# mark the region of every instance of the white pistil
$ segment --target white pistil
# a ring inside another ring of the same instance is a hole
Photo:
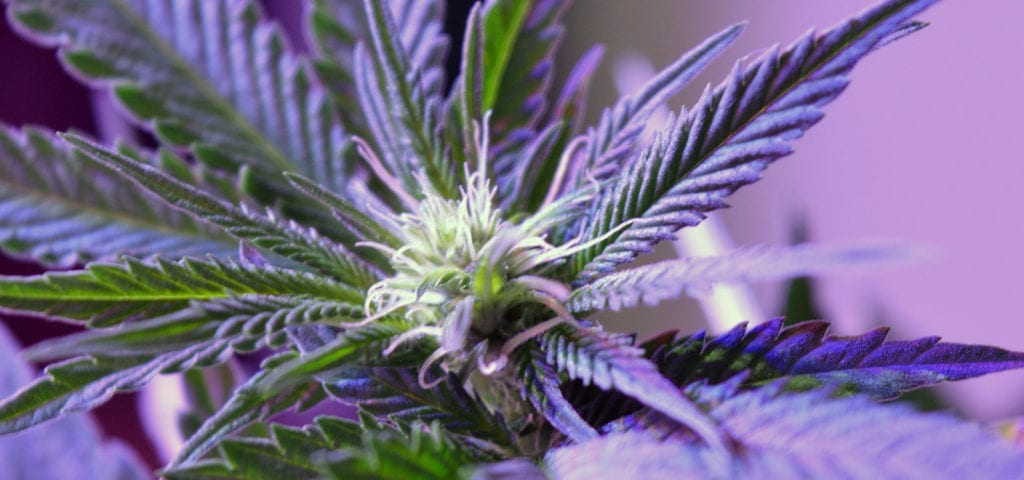
[[[392,341],[386,349],[382,352],[384,356],[389,356],[401,345],[413,339],[425,336],[431,336],[440,337],[441,333],[441,328],[430,326],[419,326],[402,333]]]

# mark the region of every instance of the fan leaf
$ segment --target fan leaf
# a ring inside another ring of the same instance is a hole
[[[92,263],[84,271],[54,272],[28,277],[0,277],[0,307],[19,311],[40,313],[53,317],[76,321],[88,321],[91,326],[107,326],[123,322],[151,318],[186,308],[191,300],[208,300],[253,293],[268,295],[299,294],[314,294],[358,304],[362,301],[362,294],[335,282],[306,273],[270,267],[254,268],[227,262],[189,259],[173,262],[158,258],[152,263],[126,258],[122,264]]]
[[[676,298],[686,291],[705,291],[718,283],[772,281],[827,272],[874,266],[914,258],[918,252],[911,247],[893,243],[859,243],[847,245],[817,245],[807,244],[788,247],[773,247],[765,246],[739,249],[716,257],[698,257],[665,261],[636,267],[605,275],[591,283],[575,290],[567,305],[571,311],[578,312],[607,309],[616,310],[635,306],[642,302],[648,305],[654,305],[664,300]]]
[[[748,329],[743,324],[722,335],[707,340],[702,333],[678,340],[654,355],[654,360],[664,374],[675,383],[681,385],[700,380],[716,383],[748,370],[747,385],[758,385],[782,378],[793,388],[805,388],[824,384],[836,386],[846,391],[864,393],[879,399],[893,399],[908,390],[947,381],[961,380],[1011,369],[1024,368],[1024,354],[994,347],[941,342],[936,336],[904,341],[885,341],[889,329],[880,328],[863,335],[850,337],[826,335],[828,324],[823,322],[806,322],[784,328],[782,320],[777,319]]]
[[[366,19],[366,12],[362,0],[318,0],[311,12],[310,24],[311,36],[316,48],[315,65],[320,76],[334,99],[336,109],[348,128],[361,136],[366,137],[367,122],[363,112],[356,101],[357,93],[352,66],[356,64],[354,54],[357,44],[370,45],[372,41]],[[443,31],[444,13],[444,3],[436,0],[393,0],[388,3],[400,34],[399,39],[405,51],[410,52],[409,59],[412,66],[421,73],[421,79],[427,91],[438,92],[443,87],[445,54],[448,46],[448,40]]]
[[[557,327],[540,337],[540,349],[546,356],[546,363],[573,380],[579,380],[585,385],[592,384],[604,390],[615,390],[659,411],[699,432],[703,439],[721,448],[721,434],[716,427],[709,423],[709,419],[666,378],[660,374],[654,364],[641,356],[642,351],[600,332]]]
[[[339,154],[344,146],[343,133],[325,98],[301,61],[291,51],[277,27],[263,21],[256,3],[247,0],[162,2],[155,0],[12,0],[10,14],[24,32],[43,45],[59,47],[64,61],[83,79],[99,86],[111,86],[121,103],[141,120],[152,121],[152,128],[164,141],[209,152],[198,159],[214,159],[232,166],[249,165],[273,178],[283,171],[296,171],[341,192]]]
[[[657,414],[639,415],[633,422],[617,425],[619,431],[594,441],[553,451],[545,458],[545,467],[557,479],[590,479],[599,475],[629,478],[969,478],[980,476],[998,478],[1017,475],[1024,466],[1024,453],[977,426],[944,414],[921,414],[902,404],[879,405],[864,397],[830,398],[827,392],[819,391],[796,394],[780,394],[779,389],[768,387],[745,393],[722,392],[721,386],[690,390],[737,440],[737,447],[727,473],[723,473],[707,448],[689,443],[686,436],[637,431],[668,426]]]
[[[8,253],[33,259],[49,266],[66,267],[93,260],[114,260],[120,255],[144,257],[159,255],[173,258],[211,254],[223,258],[233,255],[237,247],[233,240],[167,206],[144,190],[132,184],[120,182],[114,176],[82,155],[76,155],[62,142],[35,128],[25,128],[19,131],[0,125],[0,191],[0,243]]]
[[[64,138],[77,149],[108,168],[131,180],[168,203],[198,218],[217,225],[236,238],[313,268],[331,277],[356,287],[367,288],[378,280],[380,273],[341,245],[319,236],[314,230],[304,229],[294,222],[284,223],[271,217],[260,216],[232,205],[212,195],[197,189],[157,169],[106,149],[74,135],[65,134]]]
[[[640,253],[650,251],[655,243],[671,238],[677,229],[698,224],[709,211],[725,206],[724,198],[740,187],[756,181],[769,163],[792,152],[791,142],[824,116],[821,108],[839,95],[848,83],[846,75],[860,59],[897,32],[903,32],[913,17],[932,4],[935,0],[889,0],[818,36],[807,34],[782,53],[774,47],[742,72],[738,64],[728,79],[712,92],[708,90],[690,113],[684,112],[656,135],[655,140],[629,162],[610,162],[611,169],[621,172],[596,203],[582,236],[597,243],[572,258],[576,285],[588,283],[622,263],[630,262]],[[633,222],[620,231],[615,231],[626,222]]]
[[[353,367],[330,373],[324,378],[325,388],[331,395],[348,404],[354,405],[381,418],[388,418],[398,421],[415,421],[436,422],[448,432],[483,439],[506,446],[513,445],[511,434],[484,406],[481,402],[466,391],[456,376],[450,375],[439,385],[428,389],[419,385],[417,367],[383,367]]]

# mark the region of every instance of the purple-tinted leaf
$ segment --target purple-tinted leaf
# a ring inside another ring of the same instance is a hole
[[[315,64],[320,77],[332,96],[337,110],[345,122],[347,129],[363,137],[367,126],[356,98],[355,73],[351,67],[356,64],[354,56],[357,44],[369,45],[371,41],[362,0],[320,0],[315,3],[315,8],[310,9],[309,36],[315,48]],[[400,40],[406,51],[410,52],[410,61],[426,81],[428,91],[439,91],[443,86],[444,60],[448,45],[448,37],[443,33],[444,11],[444,2],[439,0],[392,0],[389,5],[396,22]]]
[[[567,307],[574,312],[608,309],[615,310],[632,307],[641,304],[654,305],[664,300],[676,298],[689,290],[704,291],[719,283],[738,282],[771,281],[832,271],[841,271],[913,259],[918,251],[908,246],[892,243],[855,243],[847,245],[819,245],[809,244],[781,247],[762,246],[738,249],[715,257],[699,257],[665,261],[632,268],[609,274],[574,291]]]
[[[584,385],[593,385],[603,390],[615,390],[644,404],[693,429],[707,442],[721,446],[721,433],[708,420],[679,390],[676,386],[659,373],[655,365],[641,356],[642,350],[631,346],[632,340],[613,336],[597,331],[577,329],[568,327],[556,327],[539,338],[540,350],[547,356],[543,361],[572,380],[579,380]]]
[[[584,226],[583,240],[597,240],[632,220],[631,225],[574,256],[572,266],[576,285],[584,284],[647,251],[662,240],[673,238],[678,229],[700,223],[709,211],[724,207],[724,199],[738,188],[758,180],[769,163],[794,151],[791,143],[824,116],[820,108],[838,96],[849,82],[846,75],[857,61],[895,33],[906,32],[906,23],[936,0],[888,0],[816,37],[813,32],[799,39],[783,53],[774,47],[743,71],[738,64],[725,82],[713,91],[707,90],[691,111],[684,111],[654,138],[653,142],[623,166],[621,162],[608,163],[610,171],[621,172],[603,192]],[[614,138],[604,133],[601,138]]]
[[[539,358],[540,352],[530,350],[534,355],[527,355],[521,361],[519,376],[523,381],[525,395],[537,411],[541,413],[555,428],[577,443],[593,439],[598,435],[596,430],[581,417],[572,404],[565,398],[560,387],[560,380],[553,367],[544,362]]]
[[[65,416],[59,420],[25,432],[0,438],[0,478],[11,479],[105,478],[121,480],[150,478],[148,470],[136,454],[117,441],[104,441],[97,425],[84,414]],[[31,380],[28,365],[18,358],[18,347],[4,326],[0,324],[0,396],[7,397]]]
[[[680,340],[654,355],[654,360],[671,380],[680,385],[704,379],[715,384],[743,371],[750,371],[746,384],[755,385],[781,378],[787,379],[792,387],[803,388],[824,384],[835,385],[851,391],[864,393],[880,399],[891,399],[908,390],[951,380],[961,380],[996,372],[1024,367],[1024,353],[1013,352],[995,347],[940,342],[938,337],[928,337],[914,340],[884,342],[889,329],[880,328],[860,336],[827,336],[828,323],[822,322],[804,322],[784,329],[781,318],[748,329],[743,324],[722,335],[708,339],[702,333]]]
[[[495,147],[499,147],[512,131],[520,129],[533,129],[546,107],[548,89],[553,73],[554,57],[564,29],[560,21],[571,2],[564,0],[538,0],[530,2],[515,0],[496,0],[487,3],[483,16],[484,26],[484,59],[485,77],[483,95],[483,111],[492,110],[491,131]]]
[[[588,132],[588,152],[581,157],[586,160],[585,170],[579,169],[571,176],[578,184],[587,180],[580,176],[586,174],[600,181],[610,178],[621,168],[622,161],[630,152],[636,139],[646,126],[647,121],[657,108],[664,104],[666,100],[684,87],[720,53],[737,38],[743,29],[743,25],[737,24],[719,32],[685,54],[646,83],[638,92],[622,98],[611,108],[605,110],[597,127]]]
[[[569,74],[555,102],[549,115],[550,121],[563,120],[570,122],[572,135],[577,135],[585,116],[587,96],[593,75],[604,54],[604,47],[597,45],[588,50],[580,59]]]
[[[549,480],[549,478],[535,462],[525,459],[514,459],[501,462],[481,465],[472,467],[472,473],[468,475],[468,480]]]
[[[902,404],[879,405],[863,396],[834,399],[825,391],[783,394],[774,386],[735,395],[732,386],[693,388],[690,392],[732,436],[735,442],[733,458],[728,470],[722,472],[707,448],[692,443],[692,437],[684,428],[674,432],[651,433],[668,423],[661,414],[644,412],[614,426],[612,434],[584,444],[555,450],[546,456],[545,466],[557,479],[628,478],[921,478],[1016,478],[1024,469],[1024,452],[978,427],[945,414],[921,414]]]
[[[418,369],[414,367],[352,367],[330,373],[322,379],[328,393],[345,403],[355,405],[381,418],[385,417],[399,420],[432,422],[436,421],[447,430],[459,434],[466,434],[488,439],[495,442],[510,442],[511,435],[494,415],[489,413],[482,403],[467,392],[455,375],[448,374],[442,383],[432,388],[423,388],[418,381]]]
[[[364,51],[357,48],[355,57],[357,88],[363,109],[377,117],[376,122],[371,121],[371,132],[392,172],[406,181],[406,187],[415,193],[419,184],[412,180],[413,173],[422,169],[430,183],[439,194],[451,198],[457,194],[454,172],[442,152],[438,131],[442,99],[437,80],[416,68],[421,43],[412,43],[407,47],[401,39],[407,32],[401,32],[389,5],[380,0],[365,0],[364,4],[371,42]],[[408,8],[419,9],[413,1]]]

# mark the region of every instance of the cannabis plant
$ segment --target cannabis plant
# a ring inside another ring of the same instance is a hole
[[[937,338],[887,342],[885,328],[854,337],[831,336],[822,321],[785,325],[779,318],[719,333],[666,334],[647,340],[602,329],[597,314],[667,300],[720,282],[786,278],[892,255],[885,247],[757,247],[714,258],[688,258],[629,265],[680,229],[696,225],[740,187],[756,181],[771,162],[783,156],[849,83],[849,72],[864,56],[925,26],[914,19],[932,0],[887,0],[822,33],[808,33],[785,48],[769,48],[656,129],[646,128],[653,114],[740,34],[743,25],[729,26],[677,59],[638,90],[605,109],[596,125],[584,125],[584,102],[600,50],[585,55],[556,89],[552,67],[567,1],[491,0],[473,7],[459,48],[444,33],[441,1],[321,0],[308,4],[308,48],[291,45],[252,0],[6,0],[8,20],[28,39],[56,48],[63,64],[86,84],[112,92],[128,117],[157,140],[103,145],[79,133],[55,134],[33,127],[0,129],[0,237],[6,252],[68,271],[0,279],[0,306],[84,326],[83,332],[33,345],[22,355],[49,364],[44,375],[0,403],[0,433],[17,432],[100,404],[116,393],[138,389],[160,373],[186,372],[203,399],[201,369],[230,361],[236,353],[262,352],[262,364],[224,402],[193,411],[185,445],[160,474],[168,478],[549,478],[757,477],[868,478],[958,476],[1018,477],[1024,469],[1024,453],[983,429],[945,414],[920,414],[904,403],[882,403],[918,387],[1024,366],[1024,355],[992,347],[939,342]],[[338,402],[358,407],[353,419],[325,414],[300,428],[272,422],[276,413]],[[447,56],[456,55],[460,73],[446,79]]]

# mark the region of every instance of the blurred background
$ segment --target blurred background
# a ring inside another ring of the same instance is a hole
[[[1024,33],[1016,20],[1024,17],[1024,1],[992,0],[984,2],[944,2],[922,16],[932,26],[874,54],[855,69],[850,89],[826,109],[827,117],[797,143],[797,152],[769,169],[764,180],[731,197],[732,209],[716,214],[737,245],[790,243],[794,226],[803,221],[810,241],[835,242],[867,238],[896,238],[938,248],[931,263],[813,280],[813,297],[822,317],[835,323],[835,333],[858,334],[883,323],[892,326],[896,339],[938,334],[950,341],[991,344],[1024,351],[1024,316],[1017,302],[1024,263],[1024,221],[1013,212],[1024,204],[1024,158],[1015,147],[1024,123]],[[813,25],[823,29],[870,4],[860,0],[777,0],[773,2],[649,0],[641,2],[578,0],[567,15],[567,31],[558,68],[563,75],[587,48],[598,41],[608,48],[590,96],[590,119],[618,96],[613,79],[620,73],[642,75],[644,61],[659,69],[712,33],[740,20],[750,21],[745,32],[731,48],[670,105],[693,104],[706,83],[718,84],[738,57],[757,54],[774,43],[788,44]],[[59,131],[74,128],[98,135],[109,123],[106,95],[88,92],[63,73],[51,52],[25,43],[4,25],[0,27],[0,120],[13,126],[33,122]],[[967,417],[985,420],[1024,414],[1024,373],[1006,373],[940,388],[940,393]],[[688,331],[703,327],[702,313],[694,299],[684,299],[608,321],[616,328],[653,333],[672,327]],[[159,464],[139,428],[132,395],[121,395],[98,411],[105,432],[141,447],[151,464]],[[63,325],[3,316],[23,344],[70,331]],[[296,43],[301,41],[301,7],[293,0],[264,0],[268,13],[281,20]],[[786,285],[755,287],[756,298],[768,316],[783,312]],[[458,40],[469,2],[452,1],[448,29]],[[37,274],[39,268],[4,257],[0,263],[1,274]],[[649,314],[658,318],[657,323],[635,324]],[[670,248],[662,248],[656,255],[673,255]]]

